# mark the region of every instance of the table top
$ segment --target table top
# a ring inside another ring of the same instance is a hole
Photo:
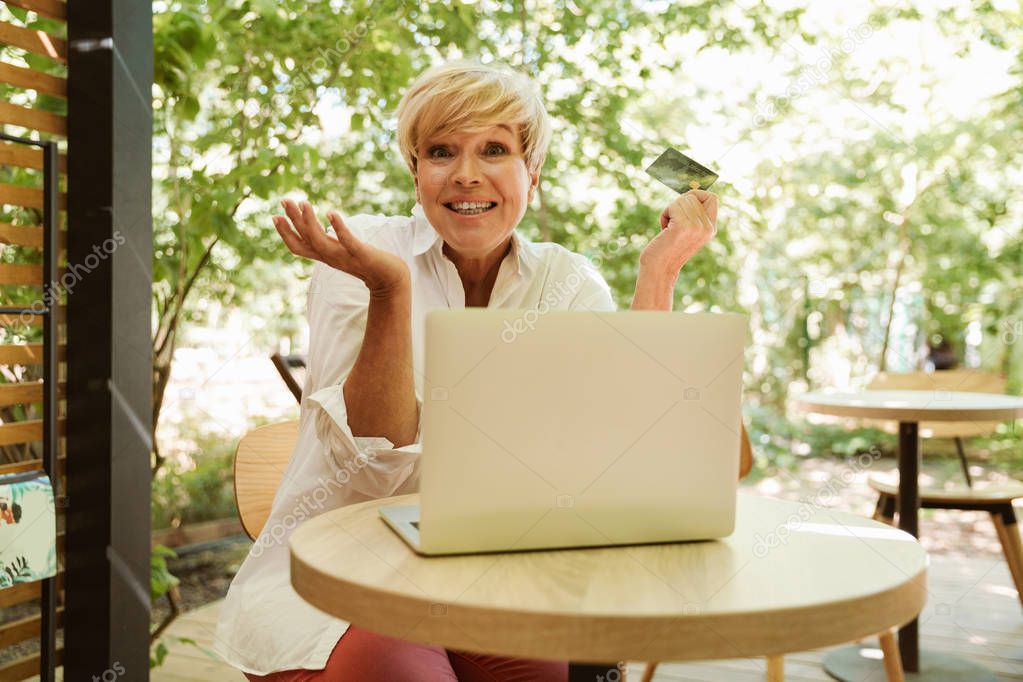
[[[995,394],[937,390],[865,390],[853,392],[811,392],[793,397],[793,404],[797,407],[811,412],[828,415],[905,421],[909,422],[930,421],[974,421],[1005,420],[1023,417],[1023,397]]]
[[[495,654],[590,662],[614,660],[703,660],[776,654],[811,649],[869,636],[914,619],[926,601],[926,553],[910,535],[881,523],[847,513],[828,510],[811,500],[803,504],[739,493],[735,532],[723,540],[423,558],[412,551],[378,516],[379,506],[418,503],[418,495],[384,498],[332,510],[304,522],[291,537],[291,584],[312,605],[348,622],[406,640]]]

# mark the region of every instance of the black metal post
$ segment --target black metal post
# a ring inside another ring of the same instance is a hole
[[[43,163],[43,274],[41,307],[0,306],[0,313],[21,316],[43,317],[43,357],[42,368],[43,390],[43,448],[42,457],[43,469],[50,479],[55,502],[59,511],[62,498],[58,466],[57,395],[58,369],[57,352],[59,320],[56,316],[60,303],[48,286],[57,279],[59,238],[59,180],[58,149],[55,142],[34,140],[10,135],[0,132],[0,140],[41,148]],[[41,581],[40,665],[39,682],[54,682],[56,667],[56,628],[57,582],[56,577]]]
[[[58,150],[55,142],[49,141],[43,147],[44,195],[43,230],[43,291],[42,302],[44,306],[43,353],[43,454],[44,468],[51,482],[57,514],[61,508],[62,495],[58,465],[57,398],[58,367],[57,354],[59,320],[55,314],[60,304],[50,285],[57,280],[59,237],[58,233],[59,225],[58,200],[59,193]],[[51,682],[55,679],[56,655],[57,577],[41,582],[40,682]]]
[[[67,297],[67,474],[64,680],[110,679],[145,680],[149,677],[150,569],[150,495],[152,388],[151,306],[152,285],[152,124],[151,93],[153,78],[152,3],[148,0],[94,0],[67,3],[68,44],[68,170]]]
[[[920,443],[917,422],[900,422],[899,433],[898,467],[899,471],[899,494],[898,498],[899,528],[915,537],[919,537],[918,526],[919,497]],[[899,644],[904,670],[909,673],[916,673],[919,669],[919,645],[918,618],[899,629]]]

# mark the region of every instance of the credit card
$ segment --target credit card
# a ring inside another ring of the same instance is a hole
[[[681,194],[697,188],[706,190],[714,183],[719,176],[711,170],[686,156],[677,150],[670,147],[665,151],[645,170],[652,176],[670,188]]]

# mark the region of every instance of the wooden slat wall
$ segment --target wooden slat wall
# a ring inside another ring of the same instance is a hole
[[[37,675],[40,667],[40,658],[39,654],[34,654],[16,659],[0,666],[0,682],[23,680]],[[63,650],[58,647],[56,651],[56,664],[60,665],[62,661],[62,656]]]
[[[42,440],[43,428],[43,420],[39,419],[27,420],[0,424],[0,445],[6,445],[26,443]]]
[[[43,160],[42,151],[37,148],[30,148],[12,143],[0,142],[0,165],[4,165],[43,170]],[[67,162],[66,154],[59,153],[59,167],[61,173],[66,173]]]
[[[0,124],[9,124],[55,134],[66,137],[66,120],[64,116],[4,102],[0,102]]]
[[[60,69],[61,73],[44,73],[28,66],[21,56],[27,53],[47,57],[56,65],[66,65],[67,42],[52,29],[30,28],[12,19],[0,22],[0,43],[14,48],[0,65],[0,81],[24,94],[0,103],[0,126],[8,133],[35,139],[65,140],[67,132],[66,116],[36,107],[34,103],[41,95],[67,99],[66,69]],[[33,219],[28,211],[8,212],[8,216],[0,218],[0,252],[13,246],[29,252],[23,260],[18,250],[18,263],[0,263],[0,298],[6,299],[0,305],[12,305],[8,287],[31,285],[43,290],[41,258],[30,256],[43,248],[43,230],[38,217]],[[23,169],[16,180],[0,180],[0,208],[35,209],[40,215],[43,207],[43,154],[41,149],[0,141],[0,167]],[[18,366],[39,366],[43,357],[43,344],[36,342],[15,344],[9,338],[10,329],[24,330],[26,324],[36,333],[42,325],[42,317],[0,314],[0,368],[6,371]],[[0,409],[8,415],[10,406],[36,404],[36,415],[43,396],[43,382],[27,380],[19,383],[0,383]],[[40,441],[44,432],[41,418],[0,423],[0,446]],[[0,649],[40,636],[41,616],[33,614],[0,625]],[[0,0],[8,6],[30,11],[38,17],[63,22],[67,20],[65,0]],[[39,675],[40,657],[36,654],[15,659],[0,665],[0,680],[19,680]],[[0,590],[0,609],[41,599],[40,583],[31,583]],[[63,597],[64,532],[58,532],[58,627],[61,623]],[[0,464],[0,474],[44,468],[40,459]],[[60,417],[57,428],[59,434],[57,478],[63,480],[65,466],[63,435],[64,419]],[[66,185],[67,153],[59,153],[58,158],[61,188]],[[62,267],[67,234],[62,229],[57,251]],[[66,191],[61,191],[58,197],[59,210],[66,210]],[[66,346],[57,347],[59,364],[65,359]],[[57,382],[58,399],[64,398],[65,384]],[[34,179],[31,185],[21,178],[27,175]],[[59,225],[64,226],[63,215],[58,215]],[[61,308],[56,318],[62,320],[64,316]],[[58,649],[58,664],[63,653]]]
[[[0,81],[18,87],[66,99],[67,95],[66,80],[61,78],[15,65],[0,62]]]
[[[9,646],[38,636],[40,632],[41,617],[36,615],[12,621],[0,626],[0,648]],[[57,608],[58,624],[62,620],[63,610],[62,606]]]
[[[42,326],[42,318],[39,316],[33,316],[22,319],[21,315],[6,313],[0,313],[0,326],[18,327],[26,325],[31,327]]]
[[[43,397],[42,383],[27,383],[13,383],[0,385],[0,405],[5,406],[28,403],[41,402]]]
[[[42,266],[30,264],[4,264],[0,269],[0,285],[40,285],[43,277]]]
[[[42,210],[43,206],[44,193],[42,189],[37,189],[4,183],[0,183],[0,204],[7,204]],[[66,192],[59,192],[59,210],[66,210]]]
[[[0,591],[0,609],[13,605],[21,603],[34,599],[39,599],[41,588],[39,581],[30,583],[20,583],[4,589]],[[57,581],[59,586],[63,587],[64,577],[63,571],[59,571],[57,575]]]
[[[43,231],[41,226],[26,226],[14,225],[7,223],[0,223],[0,244],[25,246],[40,249],[43,247]]]
[[[4,22],[0,22],[0,42],[23,49],[29,52],[47,57],[66,64],[66,45],[64,40],[41,31],[17,26]]]
[[[21,364],[38,364],[42,362],[43,358],[43,345],[39,343],[32,344],[18,344],[0,345],[0,365]]]
[[[33,11],[44,17],[61,21],[65,21],[66,17],[66,3],[62,0],[6,0],[7,5],[21,8],[27,10]]]

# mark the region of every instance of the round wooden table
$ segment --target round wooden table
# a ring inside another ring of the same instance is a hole
[[[834,416],[899,421],[898,469],[899,473],[898,506],[899,528],[918,538],[920,446],[919,422],[1001,421],[1023,417],[1023,398],[1008,395],[938,390],[867,390],[855,392],[810,392],[792,399],[794,406],[809,412]],[[928,673],[924,680],[968,680],[975,682],[996,679],[993,674],[962,659],[938,652],[919,652],[918,622],[914,620],[899,631],[899,646],[904,668],[907,673]],[[852,648],[831,654],[824,664],[830,674],[840,679],[861,679],[863,662]]]
[[[811,649],[871,636],[914,619],[926,601],[926,553],[908,533],[859,516],[782,500],[739,494],[735,532],[724,540],[436,557],[417,556],[378,516],[379,506],[418,504],[418,495],[385,498],[330,511],[304,522],[290,539],[292,585],[301,596],[316,607],[352,624],[406,640],[492,654],[572,661],[570,680],[612,679],[606,661],[684,661],[772,655]],[[553,513],[577,513],[570,507]]]

